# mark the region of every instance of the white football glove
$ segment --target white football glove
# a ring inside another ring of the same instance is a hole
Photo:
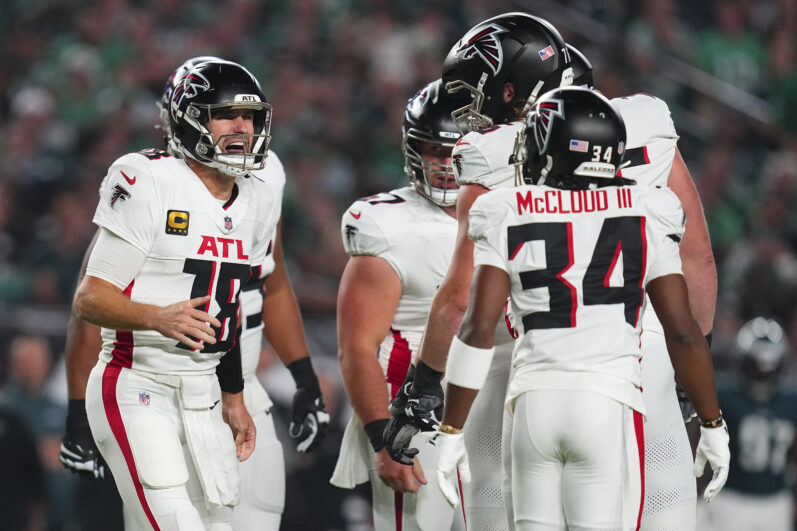
[[[707,461],[713,472],[713,477],[705,489],[703,496],[706,502],[710,502],[722,488],[727,481],[730,461],[729,436],[726,424],[721,427],[713,428],[701,427],[701,436],[697,447],[694,468],[694,476],[702,477]]]
[[[455,486],[456,473],[459,469],[459,479],[465,483],[469,483],[471,479],[467,452],[465,447],[463,434],[450,434],[438,432],[431,441],[437,448],[437,479],[438,485],[447,501],[455,509],[459,503],[459,493]]]

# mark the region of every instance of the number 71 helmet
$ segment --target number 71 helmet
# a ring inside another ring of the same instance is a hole
[[[272,109],[254,76],[242,66],[236,63],[220,60],[201,63],[189,70],[175,87],[170,98],[169,117],[174,148],[185,157],[190,157],[229,176],[241,176],[264,167],[269,144]],[[243,109],[253,111],[254,132],[250,134],[238,134],[218,136],[213,131],[211,118],[216,111]],[[225,152],[220,146],[223,137],[235,137],[242,144],[240,152],[232,153]]]
[[[514,12],[493,17],[474,26],[453,46],[445,60],[442,73],[443,84],[448,92],[463,92],[471,96],[470,103],[454,112],[454,119],[462,134],[498,123],[522,119],[538,96],[552,89],[570,85],[573,80],[569,51],[559,32],[548,21],[520,12]],[[511,83],[514,88],[514,97],[507,103],[504,98],[505,83]]]
[[[524,181],[529,184],[545,185],[565,189],[585,189],[589,187],[628,184],[635,182],[617,176],[617,171],[622,165],[625,151],[626,135],[625,125],[622,118],[605,97],[589,89],[574,87],[569,87],[551,91],[541,96],[526,117],[525,132],[517,141],[523,145],[515,148],[523,167]]]

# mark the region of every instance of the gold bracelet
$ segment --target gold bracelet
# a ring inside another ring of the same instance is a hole
[[[452,434],[454,435],[463,433],[463,429],[461,428],[456,428],[450,425],[446,424],[441,424],[438,428],[440,432],[448,434]]]
[[[724,422],[723,417],[721,409],[719,416],[715,418],[707,420],[700,419],[701,426],[708,428],[714,428],[721,427]]]

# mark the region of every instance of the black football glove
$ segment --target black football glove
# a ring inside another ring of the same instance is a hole
[[[68,413],[66,421],[66,430],[62,440],[59,456],[59,460],[65,468],[82,476],[94,478],[105,478],[107,465],[99,452],[91,433],[89,426],[85,408],[85,400],[79,399],[70,399],[68,405]]]
[[[297,439],[297,451],[304,453],[309,452],[318,447],[325,436],[330,422],[330,416],[326,410],[318,381],[309,358],[302,358],[288,365],[296,383],[297,389],[292,401],[292,418],[289,428],[289,434],[292,438]]]
[[[418,367],[410,366],[405,380],[396,396],[389,406],[389,410],[392,416],[384,432],[384,437],[387,453],[396,461],[406,465],[411,465],[418,450],[409,446],[412,437],[420,431],[435,431],[439,425],[443,412],[443,391],[440,382],[441,373],[433,370],[427,366],[423,362],[419,362]]]

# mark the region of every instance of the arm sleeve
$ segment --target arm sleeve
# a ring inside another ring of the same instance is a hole
[[[106,281],[124,290],[131,282],[142,268],[147,255],[136,246],[106,229],[101,228],[87,265],[86,274]]]
[[[236,393],[243,391],[244,387],[244,381],[242,371],[241,346],[241,334],[242,328],[238,327],[236,331],[235,346],[220,358],[219,363],[216,367],[216,373],[219,383],[220,388],[223,392]]]

